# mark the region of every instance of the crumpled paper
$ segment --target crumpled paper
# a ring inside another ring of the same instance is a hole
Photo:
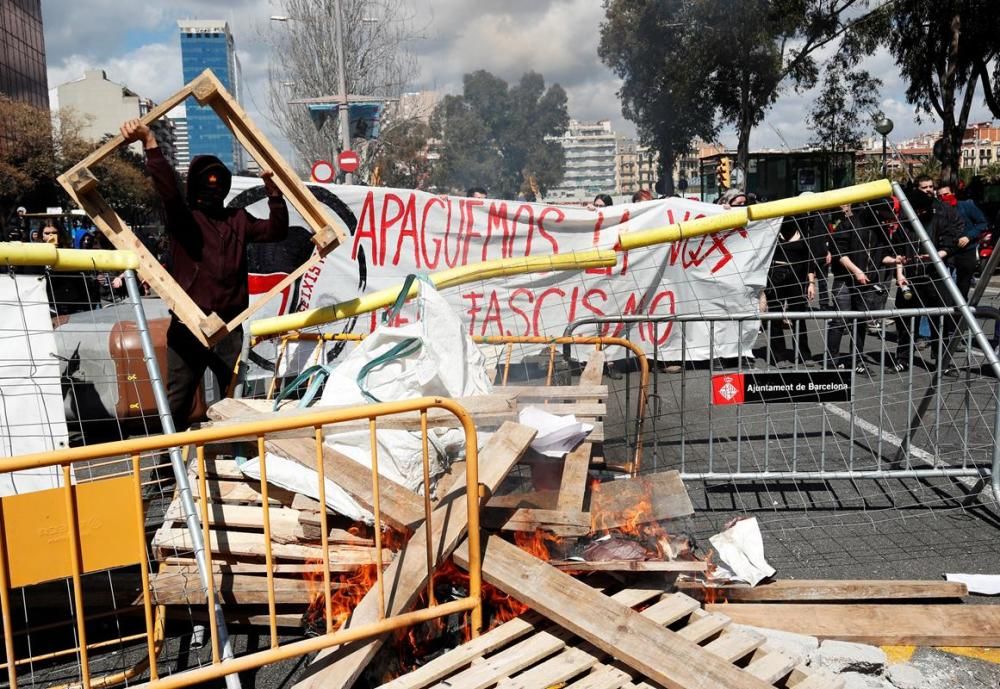
[[[537,434],[530,447],[537,452],[547,457],[560,458],[577,446],[595,426],[591,424],[576,421],[575,415],[568,415],[562,416],[549,413],[537,407],[529,406],[519,412],[519,423],[528,426],[537,430]]]
[[[729,571],[718,571],[713,578],[729,578],[745,582],[755,587],[762,580],[774,575],[776,570],[767,563],[764,554],[762,536],[756,518],[738,519],[723,531],[709,539],[718,556],[720,569]]]

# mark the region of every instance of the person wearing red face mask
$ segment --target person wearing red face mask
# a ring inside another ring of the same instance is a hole
[[[122,124],[121,133],[126,142],[142,141],[146,156],[146,169],[163,204],[166,217],[165,228],[170,241],[171,275],[205,314],[216,313],[227,322],[247,308],[249,301],[248,287],[247,244],[251,242],[276,242],[287,238],[289,222],[287,206],[269,171],[262,173],[262,179],[268,200],[269,219],[256,219],[244,209],[225,208],[224,202],[231,186],[231,173],[219,159],[213,156],[196,156],[190,163],[186,195],[182,193],[169,163],[160,150],[153,132],[137,118]],[[209,348],[205,347],[173,313],[167,336],[167,393],[175,426],[179,430],[186,429],[196,390],[207,368],[212,371],[219,396],[225,393],[242,346],[242,327],[236,329]]]

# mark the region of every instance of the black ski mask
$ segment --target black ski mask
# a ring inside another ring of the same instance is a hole
[[[192,209],[196,209],[209,213],[219,212],[223,209],[224,201],[230,190],[232,175],[226,167],[218,158],[208,155],[201,155],[194,158],[189,167],[187,195],[189,205]]]

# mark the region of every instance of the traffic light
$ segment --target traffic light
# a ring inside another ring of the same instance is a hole
[[[726,189],[730,188],[731,182],[731,160],[727,157],[722,157],[719,162],[716,169],[717,182],[719,189]]]

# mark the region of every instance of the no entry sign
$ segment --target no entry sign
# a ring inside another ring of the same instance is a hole
[[[327,183],[332,182],[335,176],[335,171],[331,163],[325,160],[317,160],[312,167],[311,174],[313,181],[319,183]]]
[[[351,150],[344,150],[337,156],[337,165],[343,172],[348,173],[354,172],[359,167],[359,159],[357,153]]]

